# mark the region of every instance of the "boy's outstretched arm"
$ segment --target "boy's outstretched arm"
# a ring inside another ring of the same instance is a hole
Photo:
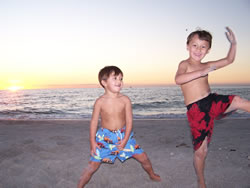
[[[118,144],[117,148],[120,150],[123,150],[126,145],[128,140],[129,140],[130,134],[132,130],[133,119],[132,110],[132,105],[130,99],[126,96],[124,96],[125,106],[125,111],[126,115],[125,113],[126,123],[126,129],[124,137]]]
[[[181,85],[198,78],[205,76],[210,72],[214,70],[216,69],[212,66],[206,66],[206,68],[204,69],[199,70],[191,72],[187,72],[187,64],[188,64],[187,60],[185,60],[180,63],[177,71],[175,77],[175,81],[177,85]]]
[[[101,107],[100,109],[100,101],[101,100],[97,99],[94,105],[94,107],[91,120],[90,125],[90,131],[89,135],[90,143],[90,153],[93,157],[94,153],[96,156],[96,147],[100,148],[97,144],[95,139],[97,130],[98,123],[100,111]]]
[[[221,68],[230,64],[233,63],[234,60],[236,55],[236,48],[237,44],[235,36],[232,30],[228,27],[226,27],[227,30],[226,35],[230,43],[230,47],[227,55],[225,58],[215,61],[208,62],[209,65],[215,67],[217,69]]]

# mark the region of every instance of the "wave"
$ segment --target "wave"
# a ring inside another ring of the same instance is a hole
[[[169,107],[181,107],[185,108],[184,103],[181,101],[172,101],[174,100],[170,101],[166,100],[167,101],[156,101],[150,102],[134,103],[132,105],[133,109],[146,109],[144,108],[151,109],[163,108],[167,109]]]

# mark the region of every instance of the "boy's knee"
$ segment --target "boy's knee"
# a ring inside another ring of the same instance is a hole
[[[242,98],[238,96],[235,96],[233,99],[233,103],[237,104],[242,102]]]
[[[232,104],[235,108],[236,109],[240,108],[245,105],[248,101],[249,100],[244,99],[239,96],[235,96],[232,102]]]
[[[142,161],[146,162],[147,160],[148,162],[148,158],[146,154],[147,153],[142,153],[141,156],[142,154]]]
[[[240,97],[241,96],[235,96],[233,100],[233,103],[237,105],[239,104],[243,104],[249,101],[245,99]]]
[[[203,159],[206,157],[207,153],[207,149],[200,148],[196,151],[195,152],[194,154],[195,156],[196,157]]]
[[[207,154],[208,150],[207,146],[207,142],[205,139],[202,145],[199,149],[195,151],[195,156],[201,158],[205,158]]]
[[[133,157],[137,160],[141,162],[142,163],[144,163],[148,161],[148,158],[145,152],[142,152],[144,153],[134,155]]]
[[[90,161],[86,169],[88,172],[93,173],[99,168],[100,164],[101,163],[95,162]]]

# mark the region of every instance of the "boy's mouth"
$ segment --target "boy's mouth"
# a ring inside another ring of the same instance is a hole
[[[197,57],[201,57],[203,55],[199,53],[195,53],[193,54]]]

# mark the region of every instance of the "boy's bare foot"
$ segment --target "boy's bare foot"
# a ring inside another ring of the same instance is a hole
[[[161,180],[160,176],[158,174],[154,174],[150,176],[150,179],[154,181],[160,182]]]

